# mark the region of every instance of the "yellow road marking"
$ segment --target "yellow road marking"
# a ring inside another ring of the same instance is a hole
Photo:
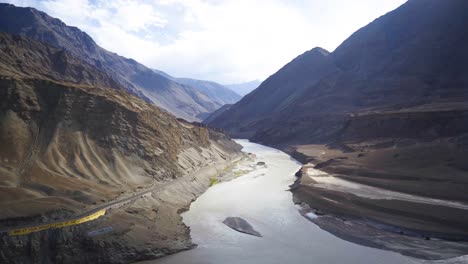
[[[106,209],[103,209],[84,217],[77,219],[49,224],[45,224],[32,227],[11,230],[7,233],[11,236],[30,234],[31,233],[40,231],[52,228],[59,228],[76,225],[86,222],[94,220],[106,214]]]

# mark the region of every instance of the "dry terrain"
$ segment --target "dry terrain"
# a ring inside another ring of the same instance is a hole
[[[300,178],[293,189],[295,202],[305,205],[304,215],[310,210],[320,216],[312,221],[321,227],[345,239],[366,245],[393,250],[416,257],[432,259],[445,258],[467,254],[468,248],[468,231],[466,224],[468,220],[467,182],[464,157],[466,150],[449,141],[412,144],[385,142],[372,142],[346,145],[339,149],[324,145],[306,145],[296,146],[293,155],[305,163],[299,174]],[[401,144],[397,148],[393,144]]]

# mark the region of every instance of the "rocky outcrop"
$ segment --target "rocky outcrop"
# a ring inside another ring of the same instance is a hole
[[[239,232],[259,237],[263,236],[257,231],[245,220],[239,217],[227,217],[223,222],[225,225]]]

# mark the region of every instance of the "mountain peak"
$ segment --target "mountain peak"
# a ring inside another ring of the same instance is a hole
[[[387,109],[398,111],[407,107],[419,107],[423,104],[443,105],[447,109],[455,108],[467,98],[468,68],[466,67],[468,58],[466,26],[468,22],[468,15],[465,11],[468,7],[468,2],[463,0],[444,1],[430,0],[413,0],[377,19],[353,34],[331,53],[319,47],[314,48],[298,56],[266,80],[256,91],[235,104],[227,111],[214,120],[209,124],[228,130],[232,133],[243,132],[258,133],[257,138],[274,143],[284,140],[297,140],[301,135],[304,141],[323,140],[332,134],[327,134],[331,127],[337,128],[341,126],[327,120],[338,121],[342,113]],[[298,129],[292,133],[289,125],[284,125],[292,118],[308,129]],[[336,119],[328,119],[327,114],[337,114]],[[311,121],[318,116],[324,119]],[[270,131],[268,135],[261,131]]]
[[[331,54],[330,52],[320,47],[316,47],[307,51],[306,51],[292,60],[292,62],[306,59],[307,60],[311,59],[315,60],[315,59],[327,57],[330,53]]]
[[[331,53],[330,52],[320,47],[316,47],[304,53],[305,54],[317,54],[325,56],[327,56]]]
[[[329,54],[332,54],[330,52],[320,47],[316,47],[312,49],[307,51],[293,59],[291,62],[299,63],[303,64],[304,63],[308,64],[312,63],[313,64],[322,62],[325,58],[327,58]],[[303,66],[305,65],[300,65]]]

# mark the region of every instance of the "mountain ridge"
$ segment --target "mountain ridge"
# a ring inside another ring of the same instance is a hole
[[[61,21],[33,8],[24,8],[0,3],[0,31],[27,36],[54,46],[68,50],[74,56],[83,60],[108,74],[128,91],[169,111],[178,116],[191,121],[199,120],[196,116],[201,113],[210,113],[222,105],[212,101],[209,96],[189,86],[182,85],[154,72],[150,69],[132,59],[128,59],[106,50],[96,44],[90,36],[76,27],[70,27]]]
[[[467,23],[467,16],[460,15],[457,20],[451,16],[466,4],[462,1],[454,0],[444,4],[437,1],[428,1],[427,6],[422,8],[423,2],[416,0],[412,0],[393,11],[375,20],[352,35],[333,52],[326,56],[318,52],[306,52],[293,60],[263,82],[260,87],[237,103],[210,124],[230,131],[234,134],[252,135],[258,131],[265,137],[265,132],[288,127],[288,125],[278,125],[282,120],[301,119],[305,122],[323,124],[324,128],[329,125],[338,133],[341,121],[334,124],[328,117],[320,121],[316,116],[325,115],[333,116],[344,121],[361,112],[384,111],[395,109],[425,108],[445,104],[447,108],[460,106],[468,95],[463,88],[468,81],[463,72],[467,71],[464,61],[468,58],[467,52],[461,44],[467,41],[467,34],[457,34]],[[326,138],[315,137],[312,133],[308,140],[302,136],[302,142],[318,142]],[[403,27],[396,14],[407,23],[412,22],[410,27]],[[446,23],[450,23],[450,31],[445,30]],[[276,131],[283,135],[290,133],[285,131]],[[415,35],[416,31],[423,32],[422,36]],[[361,40],[362,35],[371,39]],[[268,123],[277,125],[268,127]]]

